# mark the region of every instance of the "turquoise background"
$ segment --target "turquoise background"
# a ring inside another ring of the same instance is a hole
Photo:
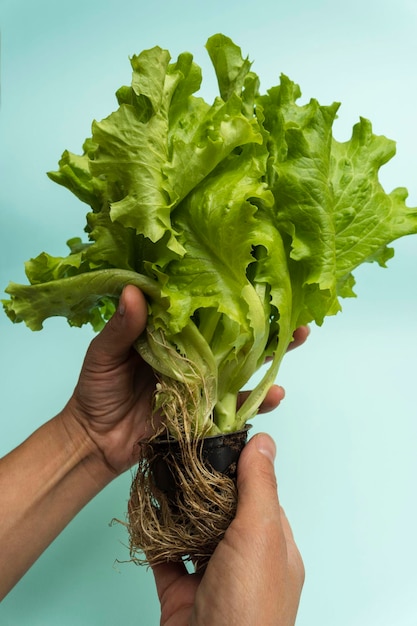
[[[417,4],[412,0],[361,1],[267,0],[213,0],[204,3],[188,0],[149,2],[124,0],[55,2],[48,0],[1,0],[0,229],[0,291],[9,281],[24,282],[23,262],[43,250],[55,255],[65,253],[65,240],[82,232],[86,207],[44,174],[55,167],[64,148],[78,153],[94,118],[101,119],[115,108],[114,90],[130,81],[129,56],[155,44],[169,49],[174,59],[181,51],[192,51],[205,76],[202,94],[211,100],[216,89],[204,43],[216,31],[229,35],[251,59],[265,89],[276,84],[282,71],[301,86],[304,102],[314,96],[323,104],[342,101],[334,133],[339,140],[349,139],[352,125],[362,116],[372,119],[374,132],[397,140],[397,155],[380,173],[387,192],[400,185],[410,189],[409,206],[417,205],[416,101],[417,97]],[[370,265],[357,272],[357,299],[345,302],[343,313],[326,321],[322,328],[314,328],[306,346],[288,356],[279,375],[288,395],[280,408],[269,415],[256,418],[253,429],[270,431],[278,444],[277,468],[281,498],[305,561],[307,576],[297,625],[306,626],[415,626],[417,621],[415,560],[417,556],[416,457],[417,238],[407,238],[395,244],[396,254],[386,270]],[[122,526],[109,526],[110,519],[124,516],[130,482],[129,473],[112,484],[80,513],[0,606],[0,625],[7,626],[110,626],[115,624],[152,626],[159,623],[159,609],[151,572],[127,563],[126,535]],[[92,331],[70,329],[63,319],[49,320],[41,333],[32,333],[22,325],[12,325],[3,314],[0,318],[0,454],[7,452],[63,406],[74,386]]]

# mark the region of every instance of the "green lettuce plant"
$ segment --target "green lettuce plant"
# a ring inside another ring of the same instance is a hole
[[[132,84],[117,91],[118,108],[105,119],[92,124],[92,136],[85,141],[81,156],[64,151],[57,170],[48,177],[67,188],[89,206],[86,221],[87,242],[78,237],[68,240],[69,255],[55,258],[45,252],[25,263],[29,285],[8,284],[4,307],[12,322],[24,321],[31,330],[39,330],[48,316],[64,316],[73,327],[89,323],[98,331],[114,311],[123,286],[133,283],[145,292],[149,308],[148,329],[138,340],[136,348],[160,378],[155,406],[165,406],[172,387],[186,389],[193,431],[201,435],[239,430],[254,415],[275,378],[295,328],[311,322],[321,325],[325,317],[339,312],[341,298],[354,296],[352,273],[361,263],[375,261],[383,267],[394,252],[388,245],[397,238],[417,232],[417,209],[406,208],[407,191],[401,187],[387,194],[378,180],[378,169],[395,154],[395,143],[382,136],[374,136],[369,120],[360,119],[347,142],[337,142],[331,131],[340,104],[322,106],[314,99],[299,106],[300,88],[284,75],[267,93],[260,93],[260,83],[249,62],[230,39],[219,34],[210,38],[206,46],[218,78],[219,94],[211,104],[197,96],[202,75],[191,54],[183,53],[172,63],[168,51],[156,47],[131,58]],[[241,407],[237,409],[237,394],[269,356],[271,364]]]

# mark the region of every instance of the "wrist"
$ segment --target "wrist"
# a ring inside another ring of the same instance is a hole
[[[77,419],[76,412],[71,405],[71,400],[56,417],[66,437],[71,456],[74,458],[76,463],[81,466],[96,485],[98,491],[104,487],[118,475],[109,465],[106,460],[105,456],[91,436],[81,420]]]
[[[68,523],[112,478],[111,471],[103,469],[88,437],[71,418],[68,411],[64,410],[39,428],[15,449],[0,459],[0,490],[3,510],[8,514],[0,516],[0,571],[7,572],[6,576],[0,578],[0,601]]]

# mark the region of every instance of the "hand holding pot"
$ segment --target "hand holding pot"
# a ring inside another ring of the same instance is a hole
[[[137,460],[134,456],[135,443],[150,434],[151,401],[155,384],[152,370],[139,356],[131,346],[145,327],[147,314],[146,302],[140,291],[129,285],[123,292],[118,310],[103,330],[92,342],[87,353],[78,383],[70,400],[61,412],[38,429],[25,441],[0,460],[0,489],[2,507],[9,513],[0,520],[0,569],[6,573],[0,580],[0,601],[73,517],[115,477]],[[274,386],[265,400],[262,410],[271,410],[278,405],[284,394],[282,388]],[[297,343],[302,343],[305,331],[301,330]]]
[[[208,626],[229,626],[234,623],[243,626],[294,626],[304,579],[304,567],[287,519],[279,503],[273,463],[275,447],[268,435],[257,435],[251,439],[241,454],[238,467],[238,506],[236,516],[213,555],[204,574],[188,574],[183,563],[156,565],[154,572],[158,594],[161,604],[161,626],[203,625]]]

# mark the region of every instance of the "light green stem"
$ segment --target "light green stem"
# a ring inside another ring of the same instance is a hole
[[[256,414],[269,389],[274,383],[282,360],[287,348],[287,344],[283,341],[280,341],[281,348],[276,351],[272,362],[265,375],[249,395],[236,414],[235,423],[235,429],[239,430],[244,427],[247,421]]]
[[[226,433],[236,430],[235,423],[236,415],[237,397],[237,393],[228,393],[223,396],[223,398],[217,402],[214,411],[214,421],[221,433]]]

